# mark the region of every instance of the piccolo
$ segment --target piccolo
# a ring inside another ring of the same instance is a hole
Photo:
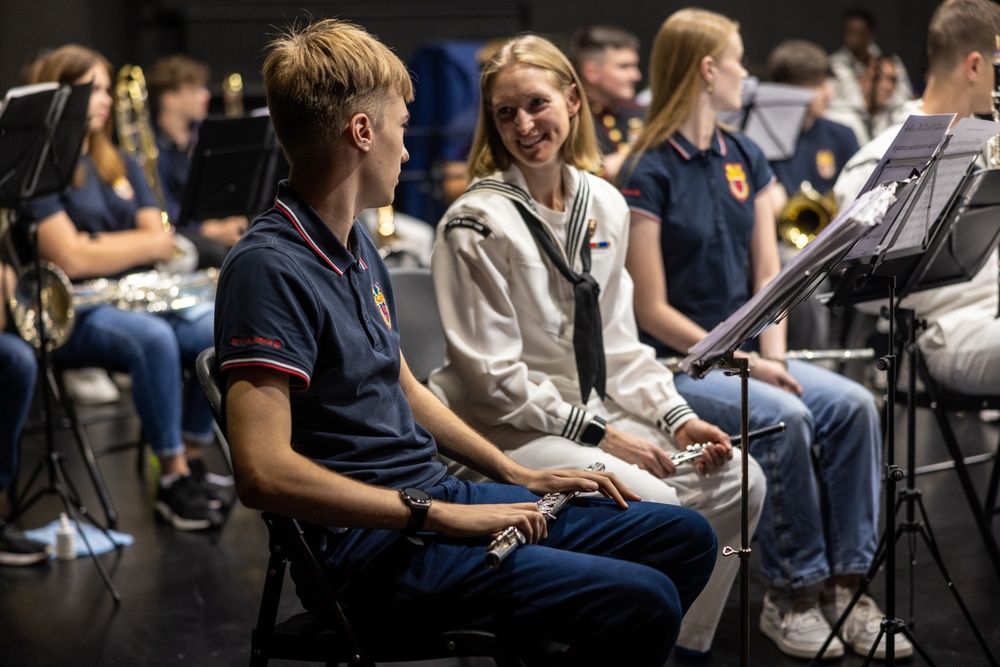
[[[674,465],[678,465],[698,458],[709,445],[715,443],[702,443],[689,445],[685,450],[671,456]],[[749,438],[763,437],[785,430],[785,422],[780,422],[775,424],[752,431],[747,434]],[[735,447],[740,446],[741,439],[741,435],[734,435],[730,437],[731,444]]]
[[[485,564],[492,568],[496,567],[515,549],[526,542],[526,537],[518,528],[511,526],[502,531],[489,545],[485,557]],[[544,496],[537,502],[538,509],[545,517],[546,521],[555,519],[560,510],[571,500],[579,495],[580,491],[565,493],[551,493]],[[588,471],[602,471],[606,468],[603,463],[597,462],[584,469]]]

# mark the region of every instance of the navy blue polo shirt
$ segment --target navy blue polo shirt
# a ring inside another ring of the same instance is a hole
[[[659,146],[643,153],[636,162],[628,164],[622,173],[628,177],[621,188],[630,209],[661,222],[660,240],[669,303],[706,330],[711,330],[749,299],[751,292],[749,269],[749,247],[754,224],[754,199],[773,182],[773,174],[761,150],[743,135],[730,133],[718,129],[709,150],[700,151],[679,133]],[[656,348],[659,355],[681,354],[647,335],[643,333],[643,340]]]
[[[157,167],[166,211],[171,222],[177,225],[187,225],[192,221],[180,221],[182,203],[190,169],[191,160],[189,151],[178,146],[167,134],[157,127],[156,132],[156,141],[159,153],[157,161]]]
[[[129,157],[122,154],[125,164],[127,182],[108,184],[97,175],[90,154],[81,156],[79,164],[83,171],[83,181],[80,187],[72,187],[63,193],[40,197],[29,202],[23,210],[25,217],[39,221],[64,210],[78,230],[86,232],[114,232],[134,229],[136,225],[136,214],[140,208],[159,206],[140,166]]]
[[[288,374],[291,388],[292,442],[296,451],[337,472],[366,483],[397,488],[407,486],[429,487],[445,477],[445,467],[433,457],[437,451],[433,437],[415,421],[399,382],[400,358],[393,294],[387,270],[363,225],[355,223],[350,234],[348,251],[310,206],[282,181],[274,207],[257,219],[229,254],[222,268],[216,300],[215,340],[222,372],[251,365],[275,369]]]
[[[784,187],[789,196],[799,190],[802,181],[808,181],[814,189],[823,194],[831,191],[844,165],[859,149],[855,134],[850,128],[826,119],[820,118],[807,130],[801,133],[793,156],[787,160],[773,161],[771,165],[777,179]]]

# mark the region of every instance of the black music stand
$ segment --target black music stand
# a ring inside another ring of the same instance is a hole
[[[60,192],[67,188],[78,160],[87,127],[87,116],[92,84],[30,87],[9,91],[0,119],[0,205],[9,209],[19,209],[31,198]],[[95,522],[79,499],[75,486],[63,467],[63,454],[55,450],[51,407],[53,402],[50,357],[52,343],[45,329],[45,318],[42,313],[43,285],[36,221],[30,221],[33,228],[36,292],[28,297],[36,299],[39,315],[37,319],[40,364],[46,377],[42,394],[45,421],[46,455],[31,475],[25,489],[15,500],[16,509],[9,520],[15,521],[43,496],[49,494],[57,495],[78,526],[84,517],[107,534],[107,530]],[[121,598],[102,563],[95,553],[85,532],[78,530],[92,560],[117,606]],[[24,496],[44,469],[48,471],[48,484],[25,501]]]
[[[282,169],[283,157],[267,115],[233,118],[208,118],[201,126],[182,203],[180,218],[177,222],[180,226],[202,220],[243,214],[250,220],[270,206],[274,196],[274,186],[279,177],[276,173]]]
[[[855,594],[817,655],[822,655],[885,560],[886,565],[886,615],[864,664],[870,664],[882,635],[887,635],[885,661],[894,665],[894,634],[903,633],[926,662],[934,664],[895,612],[895,542],[906,533],[920,533],[947,585],[991,665],[998,664],[952,582],[936,544],[920,494],[915,485],[915,397],[917,364],[915,313],[898,308],[900,300],[912,293],[967,281],[983,267],[1000,238],[1000,170],[972,171],[983,144],[976,139],[992,131],[994,123],[964,119],[955,129],[956,134],[968,129],[975,130],[956,146],[951,146],[954,135],[947,135],[915,178],[895,219],[885,219],[881,230],[873,230],[873,237],[881,235],[881,241],[862,250],[853,249],[830,305],[854,304],[888,296],[890,353],[879,360],[879,368],[888,373],[886,452],[885,526],[873,561]],[[905,474],[895,463],[894,407],[897,387],[896,323],[909,319],[906,346],[909,362],[907,421],[907,487],[897,495],[896,486]],[[978,502],[960,452],[949,451],[995,567],[1000,563],[1000,556],[988,521]],[[906,504],[906,521],[896,527],[895,515]],[[915,521],[914,505],[919,506],[922,522]]]
[[[795,306],[811,294],[868,226],[877,223],[895,201],[895,196],[890,189],[882,188],[860,198],[841,214],[790,262],[784,266],[779,274],[732,315],[713,329],[704,339],[694,346],[679,364],[681,370],[696,378],[701,378],[717,366],[741,378],[741,439],[743,443],[741,517],[742,529],[740,549],[724,546],[723,555],[736,555],[740,558],[741,596],[741,666],[749,665],[749,570],[750,544],[748,508],[749,405],[748,396],[749,365],[747,358],[737,358],[733,355],[744,343],[783,319]]]
[[[815,97],[815,91],[801,87],[774,83],[758,83],[748,80],[745,85],[744,101],[741,110],[720,116],[720,120],[737,128],[760,146],[769,161],[789,160],[794,154],[810,102]]]

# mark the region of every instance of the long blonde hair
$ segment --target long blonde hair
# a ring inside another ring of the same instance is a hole
[[[596,171],[601,164],[591,112],[583,97],[582,83],[568,58],[551,42],[539,36],[530,34],[516,37],[504,44],[485,65],[481,75],[479,116],[469,159],[469,179],[509,168],[513,159],[503,144],[491,113],[490,102],[496,78],[503,71],[516,65],[527,65],[547,72],[555,86],[566,94],[574,88],[581,101],[579,112],[570,119],[570,131],[560,150],[562,161],[585,171]]]
[[[637,157],[645,151],[661,144],[671,137],[694,110],[702,80],[699,63],[707,56],[717,57],[728,47],[730,39],[739,29],[739,24],[718,13],[688,7],[676,12],[666,19],[659,30],[653,45],[649,69],[652,97],[645,124],[632,149],[632,154]]]
[[[107,71],[109,80],[113,80],[113,74],[110,62],[99,53],[89,48],[75,44],[68,44],[58,48],[45,57],[34,71],[34,83],[53,82],[64,84],[71,84],[77,81],[97,65],[104,67]],[[114,120],[110,114],[103,127],[95,131],[88,130],[87,139],[88,150],[98,176],[107,183],[112,184],[125,176],[125,164],[118,150],[114,145],[111,139]],[[77,169],[74,182],[78,186],[83,184],[82,166]]]

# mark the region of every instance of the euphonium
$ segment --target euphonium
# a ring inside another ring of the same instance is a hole
[[[53,263],[45,263],[40,267],[29,265],[19,279],[10,304],[13,319],[20,336],[37,348],[46,343],[52,350],[63,344],[73,330],[76,308],[83,305],[108,304],[124,310],[159,313],[181,310],[213,300],[218,277],[217,269],[209,269],[185,275],[179,275],[154,270],[129,274],[119,279],[100,278],[73,285],[63,271]],[[42,276],[41,305],[39,305],[36,271]],[[44,322],[45,340],[42,339],[39,323],[40,318]]]
[[[778,219],[777,228],[778,236],[794,247],[802,249],[837,215],[837,205],[831,194],[822,194],[816,191],[808,181],[803,181],[798,191],[789,198]]]

